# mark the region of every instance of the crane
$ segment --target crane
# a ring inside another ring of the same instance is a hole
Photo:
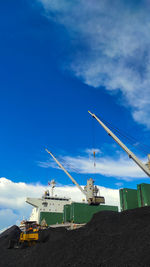
[[[92,178],[91,178],[87,180],[87,184],[84,188],[84,190],[76,181],[62,165],[50,151],[46,149],[46,152],[51,155],[51,156],[62,170],[64,171],[71,180],[78,188],[86,197],[87,201],[89,205],[99,205],[101,203],[105,203],[105,201],[104,197],[100,196],[97,196],[99,189],[98,190],[97,186],[94,186],[94,182]]]
[[[98,122],[104,129],[108,134],[109,135],[117,142],[115,143],[118,143],[121,148],[128,154],[129,158],[133,158],[131,159],[146,173],[150,178],[150,155],[148,155],[148,162],[147,164],[143,164],[135,155],[132,151],[128,149],[114,133],[99,119],[95,114],[90,112],[91,111],[88,111],[90,115],[98,121]]]

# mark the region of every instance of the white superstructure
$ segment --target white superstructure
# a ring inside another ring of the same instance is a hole
[[[38,224],[38,220],[39,216],[38,213],[39,209],[37,208],[33,208],[29,219],[31,221],[36,221]],[[30,204],[30,203],[29,202],[29,204]]]
[[[72,202],[70,198],[54,196],[53,195],[55,184],[53,179],[50,183],[51,185],[51,197],[49,190],[45,191],[44,196],[43,194],[42,198],[26,198],[26,202],[34,207],[33,209],[29,220],[34,221],[35,221],[38,223],[40,223],[40,214],[41,212],[50,213],[63,213],[64,205],[69,204],[73,203]]]

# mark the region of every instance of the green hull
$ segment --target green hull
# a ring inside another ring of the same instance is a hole
[[[71,222],[70,214],[71,210],[71,205],[68,205],[68,204],[64,206],[63,219],[64,222]]]
[[[124,188],[119,190],[120,198],[120,203],[121,211],[132,209],[140,207],[150,206],[150,184],[142,183],[137,185],[137,190],[133,189]]]
[[[118,212],[118,207],[116,206],[112,206],[104,205],[94,206],[83,203],[73,203],[71,204],[70,215],[70,221],[74,222],[75,223],[85,223],[89,222],[95,213],[106,210],[114,211]]]
[[[41,212],[40,215],[40,225],[43,219],[44,220],[46,221],[47,225],[60,224],[64,222],[68,222],[81,223],[86,223],[90,221],[93,215],[94,214],[100,211],[107,210],[115,211],[117,212],[118,211],[118,207],[116,206],[112,206],[104,205],[94,206],[83,203],[73,203],[70,205],[65,205],[64,207],[64,211],[63,213],[45,212]]]
[[[46,212],[45,212],[41,212],[40,215],[40,225],[43,219],[44,220],[45,220],[47,224],[48,225],[58,224],[56,223],[61,224],[63,221],[63,213]]]
[[[138,207],[138,202],[137,191],[136,189],[132,189],[124,188],[119,190],[120,200],[120,205],[121,211],[127,210],[129,209],[133,209]]]
[[[139,207],[150,206],[150,184],[147,184],[144,183],[137,185],[137,189],[138,203]]]

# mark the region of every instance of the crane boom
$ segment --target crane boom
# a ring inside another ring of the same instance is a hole
[[[150,176],[150,170],[134,155],[134,153],[129,150],[120,140],[105,124],[93,113],[92,113],[89,111],[88,111],[91,116],[96,119],[99,123],[112,138],[117,142],[124,151],[128,154],[129,158],[132,158],[139,167],[149,176]]]
[[[46,149],[47,152],[49,153],[59,166],[67,175],[78,188],[86,197],[86,193],[82,188],[75,180],[68,172],[61,164],[54,156],[51,152]]]

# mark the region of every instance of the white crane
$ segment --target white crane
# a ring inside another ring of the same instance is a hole
[[[87,201],[89,205],[99,205],[101,203],[105,203],[105,201],[104,197],[100,196],[97,196],[97,194],[99,191],[100,190],[96,187],[98,186],[94,186],[94,182],[92,178],[91,178],[87,180],[87,184],[84,188],[83,190],[82,188],[68,172],[62,165],[49,150],[46,149],[46,150],[52,157],[56,162],[58,165],[67,175],[78,188],[86,197]]]
[[[120,140],[104,123],[94,114],[89,111],[88,111],[92,117],[96,119],[99,123],[112,138],[117,142],[124,151],[128,154],[129,158],[132,158],[137,165],[149,176],[150,176],[150,155],[148,155],[148,163],[146,165],[141,162],[134,154],[134,153],[129,150]]]

